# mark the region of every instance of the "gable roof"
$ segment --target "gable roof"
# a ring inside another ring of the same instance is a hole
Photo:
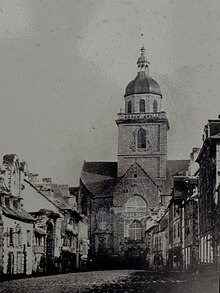
[[[56,203],[59,207],[61,209],[68,209],[69,207],[69,205],[67,203],[69,196],[69,186],[67,185],[60,185],[52,182],[48,184],[53,192],[52,201]],[[43,190],[42,192],[44,192]]]
[[[23,180],[28,184],[34,189],[35,189],[37,193],[38,193],[42,196],[49,202],[59,210],[61,210],[61,207],[60,209],[59,205],[49,198],[48,197],[45,193],[44,195],[44,192],[41,191],[38,186],[34,184],[26,179]]]
[[[190,160],[167,160],[166,179],[162,183],[162,187],[160,187],[140,165],[136,162],[133,163],[125,173],[121,177],[117,178],[117,162],[84,162],[82,169],[81,176],[81,182],[88,190],[92,194],[98,196],[108,196],[112,195],[113,188],[115,187],[120,180],[126,176],[127,172],[136,164],[152,182],[156,187],[161,189],[161,195],[171,195],[171,189],[173,186],[173,176],[178,175],[185,175],[189,168]]]
[[[171,193],[171,189],[173,186],[173,176],[180,175],[186,175],[186,173],[188,170],[190,162],[190,160],[167,160],[166,175],[166,179],[162,187],[162,195],[170,195]]]
[[[149,179],[157,188],[160,188],[158,184],[157,186],[157,184],[150,176],[141,166],[141,165],[136,162],[134,162],[128,169],[124,174],[125,175],[123,175],[119,178],[117,183],[121,181],[121,179],[123,179],[130,170],[131,170],[136,164],[138,168],[141,169],[141,170]]]

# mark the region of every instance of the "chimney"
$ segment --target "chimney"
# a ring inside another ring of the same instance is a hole
[[[199,168],[198,163],[197,165],[196,160],[198,156],[200,149],[201,148],[195,147],[192,150],[192,151],[190,155],[190,174],[188,175],[193,176],[194,176],[196,172]]]
[[[29,181],[32,183],[38,183],[39,181],[39,175],[34,173],[29,173],[28,176]]]
[[[48,183],[52,183],[52,178],[48,177],[49,178],[44,178],[42,179],[43,183],[50,184]]]

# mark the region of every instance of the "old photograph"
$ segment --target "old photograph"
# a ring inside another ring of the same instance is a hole
[[[220,0],[0,0],[0,246],[0,293],[44,292],[63,293],[126,293],[130,292],[147,293],[219,293],[220,259],[220,30]]]

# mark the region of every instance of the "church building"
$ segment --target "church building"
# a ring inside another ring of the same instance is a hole
[[[127,86],[125,90],[125,111],[119,113],[116,122],[118,129],[118,162],[84,162],[81,173],[79,198],[82,211],[89,219],[89,229],[91,249],[91,258],[98,263],[105,262],[138,264],[145,263],[147,248],[145,238],[145,231],[153,221],[160,218],[164,210],[166,200],[170,195],[173,182],[172,177],[176,175],[183,174],[188,170],[189,160],[167,160],[167,132],[169,128],[168,119],[162,107],[162,95],[159,84],[149,75],[149,63],[146,57],[146,51],[143,46],[137,62],[137,76]]]

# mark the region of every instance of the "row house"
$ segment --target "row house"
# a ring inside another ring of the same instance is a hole
[[[160,219],[156,222],[154,222],[146,229],[145,234],[146,243],[147,251],[147,266],[150,268],[160,270],[165,268],[166,266],[167,261],[168,257],[168,228],[167,230],[168,224],[168,215],[167,210]]]
[[[29,173],[27,164],[19,161],[16,155],[5,155],[3,161],[0,177],[0,274],[10,275],[19,274],[26,274],[24,275],[66,272],[72,272],[77,270],[84,269],[87,262],[89,249],[88,232],[88,218],[78,212],[77,195],[69,193],[69,186],[56,184],[49,178],[45,178],[40,182],[38,175]],[[74,193],[78,188],[74,188]]]
[[[16,155],[6,155],[3,159],[3,163],[1,167],[0,173],[0,275],[31,275],[32,272],[33,230],[35,219],[23,209],[21,204],[22,198],[21,196],[22,182],[21,172],[25,172],[23,163],[20,162]]]
[[[147,246],[149,251],[148,256],[148,262],[150,267],[157,269],[167,268],[173,270],[197,270],[197,267],[199,259],[198,225],[198,167],[195,161],[199,152],[199,148],[193,148],[190,158],[188,171],[179,173],[173,176],[173,187],[171,193],[171,198],[162,216],[156,223],[146,231],[146,236]]]
[[[182,243],[183,265],[183,269],[186,270],[197,271],[198,267],[199,257],[199,251],[198,228],[198,187],[197,189],[198,181],[198,177],[189,177],[185,187],[187,189],[187,193],[185,198],[182,204],[182,213],[183,217],[182,222]]]
[[[219,231],[220,223],[219,191],[220,175],[220,119],[216,120],[209,120],[204,129],[203,144],[197,160],[199,164],[199,176],[198,191],[199,195],[198,199],[199,205],[199,244],[200,248],[199,253],[200,264],[199,266],[200,270],[208,270],[218,267],[218,260],[220,249],[220,229]]]
[[[145,232],[146,253],[146,264],[147,268],[151,269],[155,269],[156,267],[153,251],[155,247],[155,239],[154,235],[158,225],[157,222],[153,221],[149,224],[151,225],[147,224],[147,226]]]
[[[182,240],[181,228],[182,224],[182,209],[181,211],[182,197],[178,194],[177,196],[175,188],[172,197],[168,206],[168,215],[169,221],[168,227],[169,243],[169,247],[168,266],[169,268],[178,269],[180,269],[182,265],[182,252],[181,254],[182,246],[181,248]]]
[[[198,181],[196,176],[175,176],[174,179],[173,196],[171,200],[171,204],[169,210],[169,229],[170,233],[169,242],[170,249],[169,262],[169,266],[174,269],[197,270],[198,258],[198,250],[199,246],[198,241],[198,194],[197,187]]]
[[[28,186],[24,203],[29,211],[37,220],[37,231],[35,228],[35,234],[39,232],[39,228],[46,233],[46,250],[41,257],[41,262],[47,269],[48,273],[56,271],[71,272],[82,269],[81,268],[87,260],[89,247],[88,236],[88,232],[84,225],[87,227],[87,218],[82,215],[78,212],[78,206],[76,197],[72,194],[70,194],[68,185],[62,185],[52,182],[52,178],[43,178],[41,182],[39,180],[37,175],[29,174],[29,179],[24,180]],[[41,233],[41,240],[43,243],[43,233]],[[32,194],[32,198],[30,201],[30,194]],[[35,197],[33,191],[33,190],[35,190]],[[36,201],[36,205],[32,203]],[[84,246],[80,243],[84,242]],[[33,206],[35,210],[33,212]],[[84,249],[86,244],[86,250]],[[31,186],[32,192],[30,189]]]
[[[61,210],[58,205],[54,203],[51,199],[47,197],[31,182],[31,177],[27,176],[24,180],[23,199],[23,203],[26,210],[34,217],[36,221],[34,229],[34,236],[33,259],[33,273],[50,273],[54,271],[57,266],[55,264],[60,255],[59,247],[61,247],[61,227],[64,216]]]
[[[171,195],[172,196],[168,206],[169,221],[168,225],[169,233],[169,255],[167,261],[167,265],[170,269],[187,270],[197,270],[199,245],[198,240],[198,166],[196,162],[195,162],[199,152],[200,148],[193,148],[190,157],[189,170],[184,174],[177,174],[173,178],[173,187]]]

